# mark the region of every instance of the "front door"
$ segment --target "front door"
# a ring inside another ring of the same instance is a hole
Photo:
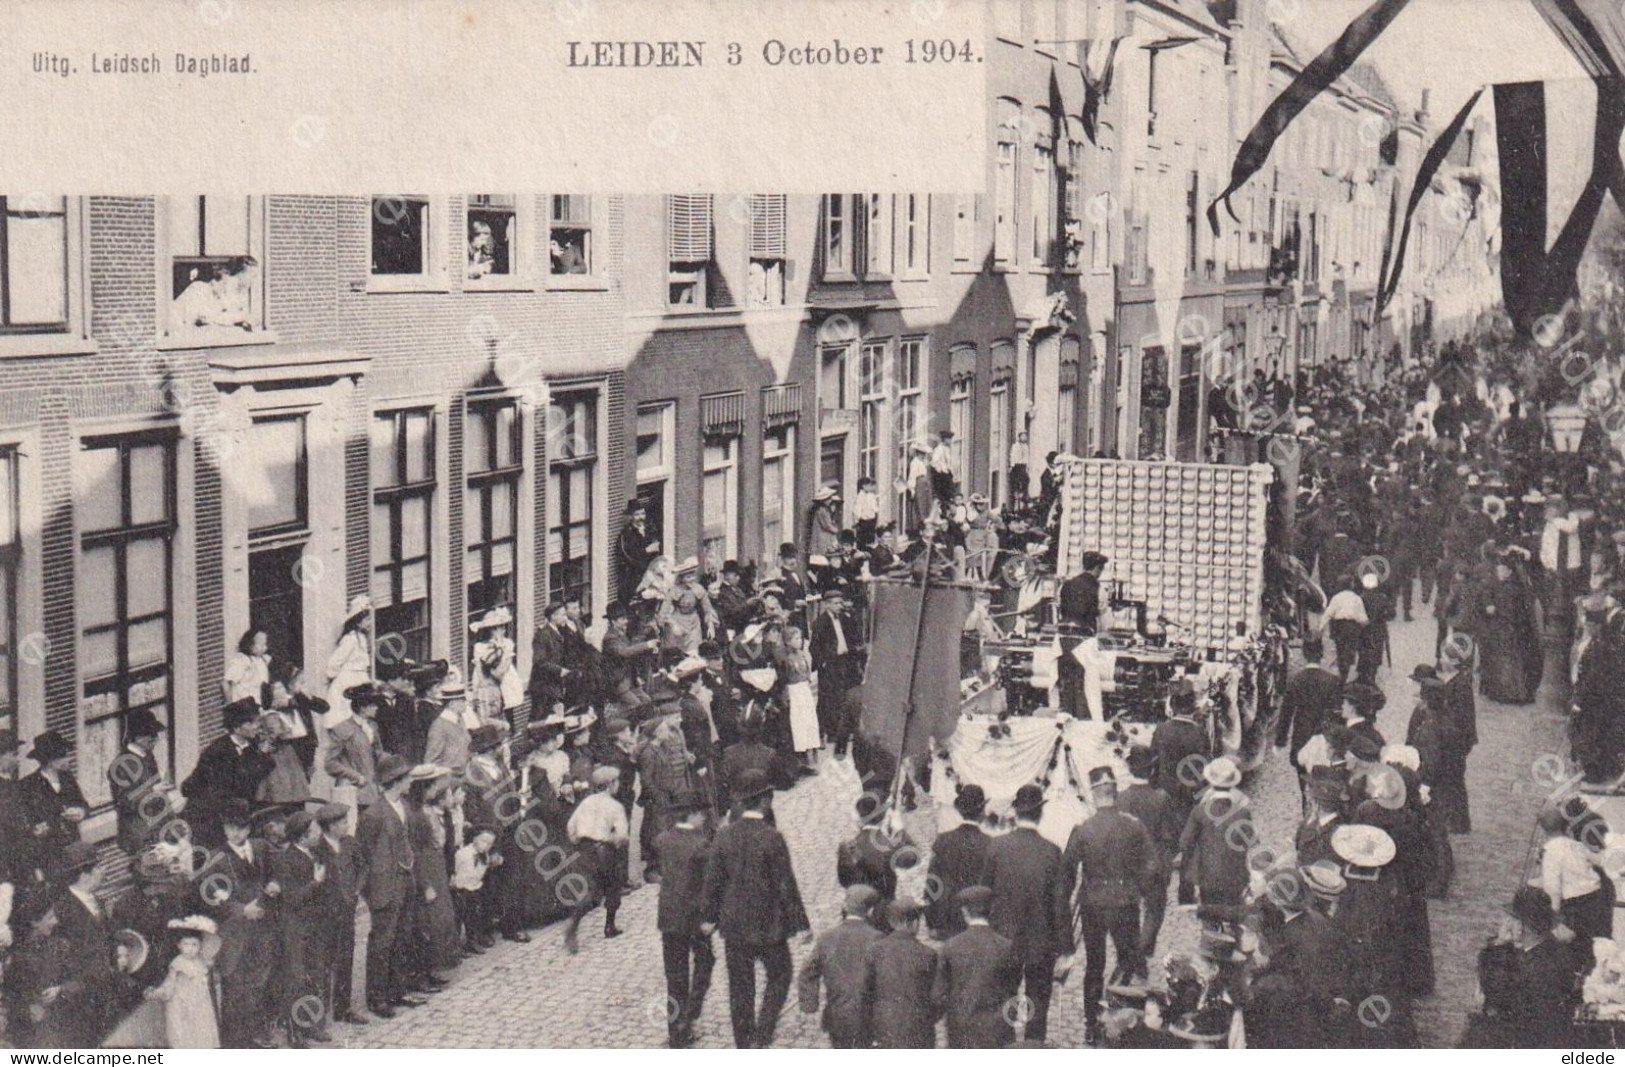
[[[254,550],[250,555],[249,576],[249,611],[250,625],[266,632],[272,662],[302,664],[304,655],[303,616],[303,587],[298,579],[304,544]]]

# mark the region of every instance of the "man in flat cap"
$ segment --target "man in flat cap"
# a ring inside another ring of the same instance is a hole
[[[250,806],[242,797],[227,797],[218,812],[223,844],[211,853],[208,863],[195,872],[195,884],[220,928],[221,948],[215,963],[221,990],[220,1035],[224,1048],[270,1047],[270,1028],[275,1008],[269,999],[270,979],[279,958],[279,938],[275,923],[276,905],[280,887],[271,876],[267,843],[253,837]]]
[[[866,955],[865,997],[870,1009],[872,1041],[880,1048],[935,1048],[935,1023],[940,1011],[934,995],[938,963],[937,952],[917,940],[923,909],[912,898],[905,896],[886,904],[891,932],[867,947]]]
[[[274,763],[268,751],[269,742],[261,738],[258,722],[260,710],[253,698],[243,698],[226,705],[221,722],[226,733],[203,748],[191,774],[182,786],[190,810],[196,813],[194,827],[200,839],[208,843],[217,843],[223,840],[220,817],[224,804],[234,798],[252,806],[260,783],[271,773]]]
[[[655,839],[655,849],[662,858],[662,874],[657,911],[668,997],[668,1024],[670,1048],[692,1047],[694,1027],[702,1011],[716,961],[710,938],[701,933],[704,879],[709,858],[710,835],[706,828],[709,805],[703,798],[692,798],[673,811],[677,821]],[[614,877],[618,880],[621,875],[618,865]]]
[[[870,921],[871,912],[880,901],[880,894],[870,885],[859,883],[846,888],[841,921],[818,935],[813,950],[803,964],[797,982],[799,1006],[805,1014],[819,1012],[821,984],[824,992],[820,1024],[834,1048],[867,1048],[871,1046],[870,1013],[866,991],[867,949],[883,936]]]
[[[363,876],[362,859],[356,839],[347,831],[352,817],[349,807],[339,802],[326,802],[314,813],[322,831],[321,848],[329,886],[328,911],[323,927],[329,937],[326,949],[331,995],[330,1012],[332,1021],[363,1025],[368,1021],[352,1007],[353,966],[358,907]]]
[[[763,1048],[771,1046],[779,1015],[791,989],[792,967],[788,939],[810,928],[785,839],[765,819],[774,787],[763,772],[746,770],[734,785],[733,798],[741,808],[739,819],[717,833],[704,887],[704,932],[719,931],[724,939],[730,998],[730,1011],[736,1048]],[[766,983],[760,1008],[756,1006],[756,961],[764,963]]]
[[[411,913],[417,890],[414,853],[408,834],[408,813],[404,798],[410,779],[412,766],[399,756],[387,754],[378,762],[376,772],[380,798],[361,813],[355,836],[365,871],[361,889],[373,921],[367,944],[366,997],[369,1010],[383,1019],[393,1018],[398,1007],[416,1008],[426,1001],[403,991],[404,961],[410,946]]]
[[[993,931],[988,918],[994,892],[986,886],[974,885],[958,891],[952,902],[960,910],[964,929],[946,942],[941,951],[934,996],[946,1019],[949,1048],[1003,1048],[1014,1040],[1012,1017],[1007,1008],[1014,1000],[1022,980],[1023,967],[1011,940]]]

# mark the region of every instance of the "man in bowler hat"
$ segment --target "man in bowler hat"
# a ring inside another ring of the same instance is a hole
[[[1047,1035],[1047,1019],[1054,980],[1070,968],[1074,946],[1071,899],[1074,881],[1061,849],[1037,832],[1045,801],[1041,787],[1029,783],[1018,790],[1013,802],[1017,828],[991,842],[982,882],[992,891],[989,915],[993,930],[1011,941],[1022,968],[1022,987],[1030,1007],[1025,1033],[1026,1041],[1042,1042]]]

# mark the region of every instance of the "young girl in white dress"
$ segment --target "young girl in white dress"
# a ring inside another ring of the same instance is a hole
[[[212,991],[211,965],[204,955],[204,938],[217,934],[215,923],[205,916],[191,916],[186,918],[169,920],[168,927],[175,940],[177,955],[172,959],[164,983],[148,990],[146,996],[164,1002],[168,1048],[218,1049],[220,1045],[218,1025]]]

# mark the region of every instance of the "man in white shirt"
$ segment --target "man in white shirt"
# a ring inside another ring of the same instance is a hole
[[[595,884],[596,893],[584,893],[573,909],[565,934],[565,948],[572,956],[579,951],[577,936],[581,919],[602,899],[606,912],[604,934],[607,940],[623,933],[615,924],[622,891],[620,852],[629,842],[629,824],[626,810],[614,795],[619,785],[620,769],[608,764],[594,769],[591,779],[594,791],[585,798],[570,817],[566,829],[570,841],[580,847],[584,870]]]

